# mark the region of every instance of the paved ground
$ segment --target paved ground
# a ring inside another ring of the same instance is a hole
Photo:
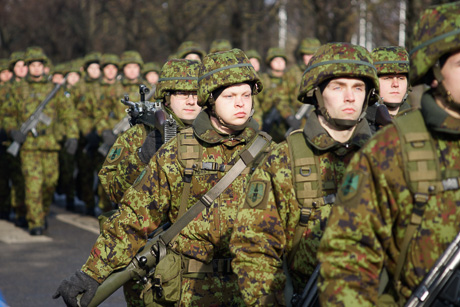
[[[16,227],[11,223],[0,220],[0,294],[6,302],[6,306],[18,307],[29,306],[64,306],[62,299],[54,300],[51,297],[58,286],[60,281],[79,269],[88,257],[90,250],[98,235],[98,219],[69,212],[57,205],[53,205],[48,220],[49,227],[44,236],[30,236],[26,230]],[[100,306],[126,306],[120,289]],[[3,306],[0,298],[0,307]]]

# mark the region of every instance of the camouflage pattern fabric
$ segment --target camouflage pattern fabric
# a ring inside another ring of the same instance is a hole
[[[179,46],[177,51],[175,55],[175,57],[180,59],[185,58],[186,55],[190,53],[194,53],[198,54],[202,59],[206,54],[205,50],[201,47],[201,45],[195,42],[191,41],[185,41]]]
[[[124,87],[121,81],[116,80],[114,84],[108,84],[101,80],[102,96],[99,108],[101,112],[101,119],[96,126],[96,130],[99,135],[101,135],[102,131],[111,129],[126,115],[125,111],[127,107],[121,103],[121,99],[123,99],[125,94],[131,94],[125,92]],[[135,100],[139,95],[137,87],[137,92],[133,93],[134,97],[128,97],[132,101],[137,101]]]
[[[319,250],[317,258],[321,260],[321,268],[319,286],[321,303],[325,305],[347,305],[374,306],[377,302],[377,292],[380,272],[384,264],[391,277],[394,273],[404,236],[414,205],[414,195],[410,192],[409,183],[404,175],[403,154],[401,147],[401,137],[394,125],[389,125],[378,132],[351,161],[347,171],[346,179],[340,189],[337,202],[332,211]],[[421,224],[412,238],[401,274],[402,296],[407,299],[459,231],[460,211],[458,201],[460,197],[460,190],[448,190],[431,195],[425,209]],[[441,174],[460,174],[460,148],[459,144],[460,126],[459,120],[447,115],[435,102],[430,92],[422,96],[422,109],[423,119],[433,138]],[[395,119],[405,121],[404,117]]]
[[[407,51],[404,47],[398,46],[387,46],[383,47],[378,47],[373,50],[371,56],[372,54],[373,63],[377,71],[378,76],[386,74],[409,74],[409,55]]]
[[[301,205],[297,199],[293,178],[291,150],[296,151],[296,146],[289,148],[288,142],[283,142],[267,155],[255,171],[248,186],[245,203],[240,207],[231,240],[231,250],[235,257],[232,263],[232,268],[237,275],[239,284],[245,303],[250,306],[257,305],[286,305],[286,300],[283,293],[286,279],[283,269],[283,258],[292,250],[295,231],[299,222]],[[319,159],[321,179],[324,182],[333,180],[336,188],[342,179],[345,168],[351,158],[370,137],[367,121],[363,120],[355,130],[354,134],[347,144],[341,144],[332,139],[320,124],[315,113],[310,114],[303,131],[306,143]],[[300,293],[317,265],[316,252],[332,206],[327,204],[315,208],[309,220],[292,263],[287,264],[293,281],[294,291]],[[337,188],[323,189],[321,197],[335,192]]]
[[[147,235],[167,221],[174,223],[177,218],[182,193],[184,168],[180,156],[178,143],[180,138],[176,137],[162,147],[153,157],[132,187],[127,190],[117,213],[104,223],[102,233],[93,247],[89,258],[82,270],[100,283],[113,271],[127,265],[140,247],[146,243]],[[243,172],[216,200],[211,207],[203,212],[183,229],[177,240],[174,249],[188,257],[207,263],[214,259],[231,258],[228,246],[240,200],[250,176],[249,172]],[[237,135],[222,135],[212,128],[209,116],[206,112],[201,112],[194,123],[193,130],[202,150],[201,161],[222,164],[233,165],[238,159],[242,149],[256,137],[257,133],[252,123]],[[192,277],[183,276],[180,306],[243,305],[236,283],[236,276],[218,273]],[[223,176],[225,172],[196,169],[193,173],[189,200],[187,204],[189,208]]]

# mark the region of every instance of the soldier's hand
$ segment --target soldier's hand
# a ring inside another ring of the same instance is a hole
[[[104,143],[107,144],[111,145],[115,142],[116,138],[116,135],[110,130],[104,130],[102,133],[102,138]]]
[[[148,135],[140,149],[138,151],[138,155],[140,159],[144,164],[148,164],[150,160],[155,153],[157,149],[157,144],[160,144],[161,140],[161,135],[159,131],[155,130],[152,130]]]
[[[67,306],[77,307],[79,306],[88,306],[94,296],[99,285],[99,283],[95,280],[86,274],[80,271],[78,271],[67,279],[63,280],[53,296],[53,299],[58,299],[56,298],[62,297]],[[78,303],[77,296],[82,294],[80,301],[80,305]]]
[[[71,155],[75,155],[78,145],[78,140],[75,138],[70,138],[68,139],[67,139],[64,145],[65,150],[66,148],[67,153]]]
[[[11,133],[10,133],[13,140],[20,144],[24,143],[26,139],[26,135],[21,132],[22,131],[16,130],[12,130]]]

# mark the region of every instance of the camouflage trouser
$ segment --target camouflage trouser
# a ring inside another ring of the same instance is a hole
[[[84,153],[82,149],[77,152],[77,160],[78,174],[76,179],[78,188],[78,195],[81,200],[86,203],[86,209],[94,209],[95,205],[95,190],[94,186],[97,167],[99,165],[101,158],[98,157],[100,156],[97,152],[93,152],[90,154]]]
[[[65,194],[67,200],[74,198],[75,194],[75,182],[74,178],[75,164],[75,159],[74,155],[68,154],[65,148],[64,148],[59,151],[59,175],[57,191],[61,194]]]
[[[26,210],[24,198],[24,180],[21,169],[20,157],[15,157],[5,152],[1,154],[0,161],[0,212],[9,214],[12,207],[15,214],[15,218],[25,217],[26,213]]]
[[[11,210],[10,190],[9,183],[9,174],[8,163],[6,157],[7,154],[3,149],[0,155],[0,214],[1,218],[7,218]]]
[[[22,173],[23,173],[25,185],[25,202],[27,209],[27,213],[26,217],[29,225],[29,229],[36,227],[43,227],[45,222],[45,218],[49,211],[53,195],[57,184],[59,171],[58,151],[33,151],[21,150],[20,154],[21,158]]]

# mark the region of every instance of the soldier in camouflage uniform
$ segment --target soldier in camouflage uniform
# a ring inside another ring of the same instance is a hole
[[[52,89],[54,85],[46,80],[44,74],[44,63],[48,60],[40,47],[30,47],[25,53],[25,61],[28,66],[29,72],[27,78],[13,86],[5,117],[5,126],[12,139],[22,145],[20,152],[22,172],[25,180],[25,202],[27,209],[27,218],[29,230],[32,235],[42,235],[46,227],[45,218],[49,211],[58,178],[58,153],[60,146],[58,140],[61,134],[60,129],[64,128],[67,139],[65,146],[68,150],[75,148],[78,137],[78,132],[75,120],[75,112],[70,100],[57,96],[48,103],[43,113],[51,119],[51,124],[47,126],[41,122],[36,126],[37,138],[30,134],[24,135],[19,129],[20,125],[28,119]]]
[[[246,304],[250,306],[286,305],[291,298],[285,298],[283,293],[286,279],[283,265],[287,267],[292,280],[294,293],[300,294],[317,264],[316,253],[330,211],[333,206],[337,189],[342,179],[346,166],[352,157],[372,136],[364,115],[367,107],[375,90],[378,90],[378,79],[369,53],[365,48],[345,43],[330,43],[320,47],[307,66],[300,89],[299,101],[314,105],[303,130],[296,130],[282,143],[266,156],[254,173],[248,187],[244,204],[240,207],[231,240],[230,247],[235,257],[232,263],[233,270],[237,273],[239,286]]]
[[[62,295],[67,303],[74,302],[78,292],[86,292],[81,301],[89,302],[99,283],[105,280],[111,272],[128,264],[139,249],[146,243],[147,235],[167,221],[175,223],[179,214],[197,202],[238,160],[243,149],[256,140],[266,140],[266,146],[270,146],[267,138],[259,135],[251,118],[252,95],[258,93],[262,86],[257,75],[242,50],[234,49],[227,52],[210,54],[204,58],[198,82],[198,99],[200,106],[208,106],[197,116],[192,128],[182,130],[179,135],[160,148],[136,181],[128,190],[122,200],[119,211],[104,223],[102,232],[93,248],[90,256],[83,268],[68,280],[63,281],[54,297]],[[219,306],[242,305],[235,274],[230,271],[231,256],[228,245],[239,203],[250,175],[250,164],[211,205],[183,229],[174,244],[174,250],[182,254],[185,268],[182,276],[179,306]],[[152,296],[151,290],[145,293],[146,299]]]
[[[13,52],[10,56],[9,66],[14,75],[14,81],[19,81],[26,77],[28,72],[28,68],[24,61],[24,59],[25,53],[21,51],[15,51],[17,52]]]
[[[205,50],[201,47],[201,45],[195,42],[191,41],[184,41],[179,47],[175,55],[176,58],[180,58],[191,60],[201,61],[206,54]]]
[[[8,62],[10,61],[7,59],[0,59],[0,86],[4,86],[6,83],[10,81],[13,76],[13,74],[9,67]]]
[[[136,120],[136,124],[116,139],[99,173],[99,179],[105,191],[114,203],[120,203],[125,192],[132,184],[146,166],[155,152],[163,145],[166,136],[164,131],[159,131],[155,122],[155,115],[149,112]],[[165,123],[171,127],[179,131],[191,125],[193,121],[201,110],[197,103],[198,73],[201,65],[196,61],[181,59],[174,59],[166,62],[162,69],[154,98],[163,105],[167,116],[176,123]],[[129,306],[142,306],[140,295],[141,285],[129,281],[124,287],[125,298]]]
[[[396,46],[390,46],[386,47],[377,47],[372,52],[372,58],[378,74],[380,85],[380,90],[379,95],[383,103],[387,108],[391,117],[398,115],[402,115],[411,110],[411,107],[407,101],[408,96],[410,89],[408,82],[409,70],[409,55],[404,47]],[[373,133],[382,127],[382,123],[376,123],[376,114],[379,104],[375,104],[369,107],[366,117],[370,125]]]
[[[253,66],[255,70],[259,75],[260,72],[260,64],[262,60],[260,54],[255,50],[253,49],[246,52],[245,52],[250,62]],[[262,122],[263,115],[263,111],[260,105],[260,102],[258,96],[255,96],[253,99],[254,107],[254,111],[253,118],[259,125],[259,127],[262,127],[263,121]]]
[[[269,68],[268,72],[261,74],[261,78],[266,90],[258,97],[263,113],[263,124],[262,129],[271,135],[274,141],[278,143],[285,139],[285,134],[288,128],[285,119],[295,112],[289,104],[288,88],[289,89],[287,82],[283,78],[287,61],[287,57],[284,49],[278,48],[270,48],[267,53],[266,63]]]
[[[158,82],[159,77],[161,69],[160,65],[158,63],[154,62],[149,62],[144,65],[142,70],[142,74],[143,78],[147,81],[151,88],[151,92],[155,90],[155,87]]]
[[[216,39],[211,42],[209,53],[213,53],[223,51],[228,51],[232,49],[232,46],[229,40],[225,39]]]
[[[344,181],[338,193],[338,200],[331,213],[318,253],[321,266],[319,284],[320,300],[323,305],[346,306],[375,306],[378,301],[379,277],[383,268],[387,269],[390,280],[387,293],[380,297],[380,301],[399,300],[397,306],[401,307],[460,230],[460,191],[458,185],[460,170],[460,94],[458,85],[460,81],[459,63],[460,59],[460,2],[429,7],[422,15],[415,27],[410,55],[410,83],[414,86],[425,83],[431,87],[421,98],[421,109],[408,113],[403,117],[395,118],[392,123],[379,131],[350,162]]]

